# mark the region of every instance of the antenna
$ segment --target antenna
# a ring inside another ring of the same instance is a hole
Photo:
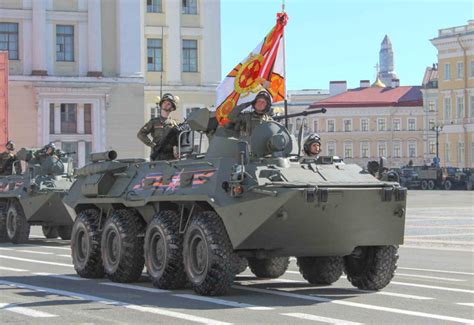
[[[164,31],[163,33],[164,26],[161,26],[161,43],[162,41],[161,50],[161,65],[160,82],[160,99],[162,96],[163,78],[163,54],[164,36]]]

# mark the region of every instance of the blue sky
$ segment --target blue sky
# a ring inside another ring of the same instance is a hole
[[[437,61],[435,48],[428,40],[437,36],[438,29],[468,24],[467,20],[474,19],[474,6],[472,1],[458,0],[433,1],[369,0],[350,1],[336,0],[286,0],[286,10],[289,20],[286,30],[286,55],[287,89],[320,88],[328,89],[329,80],[347,80],[349,88],[357,87],[361,79],[374,80],[380,45],[385,33],[391,38],[395,53],[395,66],[402,85],[420,85],[426,67]],[[222,40],[222,71],[223,77],[258,44],[275,23],[275,15],[281,8],[281,0],[221,0]]]

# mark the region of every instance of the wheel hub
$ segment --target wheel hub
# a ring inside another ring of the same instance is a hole
[[[199,276],[205,274],[207,268],[208,258],[207,246],[205,241],[200,235],[196,233],[191,239],[190,250],[190,261],[191,271],[195,274],[193,275]]]
[[[115,231],[114,230],[110,230],[107,234],[106,239],[106,245],[107,259],[109,263],[113,265],[117,263],[119,258],[120,250],[120,241],[119,237]]]
[[[151,254],[151,258],[152,266],[154,270],[161,271],[164,267],[167,255],[166,252],[166,245],[165,241],[162,237],[158,232],[156,232],[152,235],[151,240],[151,242],[150,247],[152,251],[150,252]]]
[[[7,232],[9,237],[12,238],[15,236],[16,231],[17,227],[16,222],[17,224],[17,216],[16,211],[12,210],[10,210],[7,215]]]

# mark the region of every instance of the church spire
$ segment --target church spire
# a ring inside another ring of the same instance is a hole
[[[392,79],[398,79],[398,78],[395,72],[394,56],[394,52],[392,47],[392,43],[388,35],[385,35],[381,44],[381,48],[379,54],[379,58],[380,70],[378,75],[383,83],[390,86],[392,83]]]

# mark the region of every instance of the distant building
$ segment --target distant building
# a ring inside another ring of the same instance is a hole
[[[459,167],[474,167],[474,49],[474,20],[469,20],[467,25],[442,29],[438,30],[438,36],[430,40],[438,51],[438,65],[439,69],[438,82],[438,122],[444,126],[440,138],[440,153],[441,165]]]
[[[424,127],[423,125],[424,160],[426,164],[430,165],[433,163],[433,159],[436,155],[436,133],[433,129],[439,125],[438,116],[438,69],[436,63],[431,67],[427,67],[423,78],[421,91],[423,95]]]

